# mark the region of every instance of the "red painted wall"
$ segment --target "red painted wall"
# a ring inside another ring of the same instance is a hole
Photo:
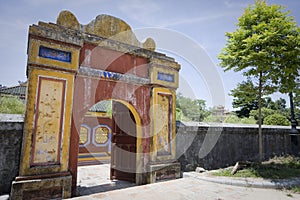
[[[85,44],[80,53],[80,66],[91,67],[91,68],[100,69],[113,72],[124,74],[126,73],[135,75],[141,77],[145,78],[149,76],[148,71],[147,59],[128,54],[107,49],[97,46],[89,44]]]
[[[107,80],[99,79],[77,75],[75,79],[72,120],[70,144],[71,144],[69,159],[69,169],[72,175],[72,187],[73,193],[76,189],[77,170],[79,146],[79,136],[78,132],[82,123],[83,123],[85,114],[92,105],[102,100],[109,99],[114,99],[126,101],[134,107],[141,119],[143,139],[142,140],[142,148],[144,153],[149,153],[149,149],[150,126],[149,128],[150,118],[149,114],[150,108],[150,104],[151,86],[147,85],[139,85],[130,83],[118,82]],[[126,54],[86,44],[81,51],[80,60],[81,65],[93,68],[122,73],[127,73],[128,71],[132,74],[142,77],[148,77],[148,67],[146,58],[138,57],[128,54]],[[149,154],[145,154],[143,162],[145,168],[149,160]],[[88,56],[88,50],[92,50],[90,56]]]

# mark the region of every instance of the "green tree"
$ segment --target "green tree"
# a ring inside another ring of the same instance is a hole
[[[205,117],[203,121],[205,122],[209,122],[222,123],[224,119],[223,118],[222,116],[218,116],[211,114],[209,114],[209,115]]]
[[[236,88],[232,90],[231,91],[230,95],[234,97],[232,105],[233,105],[233,108],[238,108],[240,109],[236,111],[238,117],[242,118],[246,117],[247,119],[250,115],[251,110],[257,110],[258,108],[258,101],[257,86],[256,88],[251,80],[246,80],[248,81],[242,81],[244,82],[238,84]],[[279,112],[283,114],[286,110],[286,100],[282,98],[281,98],[275,101],[272,101],[271,97],[268,97],[268,96],[261,99],[262,107],[268,108]]]
[[[263,125],[264,123],[264,119],[270,115],[276,114],[280,114],[276,111],[268,108],[262,108],[261,111],[261,120]],[[259,117],[259,113],[258,115],[259,111],[257,110],[253,110],[250,112],[250,116],[254,118],[254,119],[258,121]]]
[[[228,118],[227,116],[224,122],[226,123],[241,124],[256,124],[256,120],[252,117],[248,117],[248,118],[245,117],[241,118],[236,115],[231,114],[230,116],[229,114]]]
[[[296,107],[300,108],[300,80],[299,76],[296,80],[296,86],[294,92],[295,96],[294,94],[294,99],[293,97],[295,107]]]
[[[281,112],[285,112],[286,108],[286,100],[282,98],[279,99],[274,102],[275,106],[274,104],[274,110],[280,111]]]
[[[244,124],[256,124],[256,120],[252,117],[251,116],[248,118],[241,118],[241,123]]]
[[[280,114],[276,113],[271,115],[270,115],[265,118],[264,120],[264,124],[267,125],[277,125],[288,126],[290,123],[288,119],[284,116]]]
[[[180,93],[176,95],[176,108],[180,109],[182,112],[182,119],[196,121],[203,121],[203,120],[209,113],[206,108],[206,105],[205,100],[197,99],[192,100],[191,98],[185,97]]]
[[[183,118],[183,114],[181,109],[180,108],[176,108],[176,120],[181,121]]]
[[[107,108],[106,115],[106,116],[110,118],[111,120],[112,118],[113,113],[112,115],[113,111],[112,104],[112,101],[107,101],[110,103],[107,103],[107,107],[106,110]]]
[[[24,114],[25,110],[25,106],[23,102],[19,99],[17,97],[11,96],[0,96],[0,113],[9,114]]]
[[[232,114],[228,116],[227,116],[224,121],[224,123],[226,123],[239,124],[240,122],[240,118],[236,115]]]
[[[258,88],[258,104],[259,138],[259,154],[260,162],[262,159],[262,133],[261,126],[262,122],[261,118],[262,96],[273,93],[276,86],[280,85],[280,91],[290,91],[295,87],[294,80],[298,76],[300,48],[299,41],[299,30],[293,18],[288,16],[289,12],[284,12],[284,7],[277,5],[268,6],[266,1],[258,0],[253,4],[246,8],[243,15],[239,18],[236,31],[226,33],[227,39],[227,43],[219,55],[220,65],[226,70],[242,71],[244,76],[257,80],[256,85]]]
[[[238,84],[236,88],[232,90],[231,91],[230,95],[234,97],[233,100],[232,104],[233,108],[239,108],[239,110],[235,112],[237,113],[238,117],[242,118],[243,117],[249,117],[250,115],[250,111],[258,109],[258,98],[257,89],[252,82],[253,81],[248,80],[246,81],[242,81],[244,82]]]
[[[275,110],[275,102],[272,101],[271,97],[266,97],[264,98],[265,102],[262,102],[262,106],[266,108],[268,108],[274,110]]]

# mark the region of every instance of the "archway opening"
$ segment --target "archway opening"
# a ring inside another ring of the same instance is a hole
[[[78,172],[77,181],[77,195],[85,195],[117,189],[134,186],[136,181],[137,129],[136,117],[127,105],[126,105],[119,100],[103,100],[93,105],[84,115],[83,121],[80,127],[79,140],[78,165],[77,172]]]

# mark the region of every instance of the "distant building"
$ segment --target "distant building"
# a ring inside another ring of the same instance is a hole
[[[0,96],[7,95],[15,96],[23,100],[25,100],[26,95],[27,83],[28,82],[21,83],[20,81],[18,86],[8,87],[6,87],[1,85],[0,88]]]
[[[220,105],[221,106],[217,106],[213,107],[212,111],[212,115],[216,118],[220,119],[220,122],[224,122],[225,118],[230,115],[230,111],[226,110],[225,107]]]

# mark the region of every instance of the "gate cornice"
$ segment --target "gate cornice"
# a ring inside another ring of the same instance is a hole
[[[136,38],[130,27],[125,29],[118,28],[125,32],[118,32],[118,35],[129,34],[137,41],[131,42],[124,39],[123,41],[121,36],[117,37],[112,35],[114,32],[103,34],[99,33],[95,35],[95,31],[91,31],[83,28],[77,28],[80,27],[84,27],[84,25],[79,24],[78,26],[71,22],[66,21],[69,20],[77,20],[71,12],[67,11],[62,11],[59,15],[57,20],[57,24],[52,23],[40,22],[36,25],[34,24],[30,26],[29,31],[29,37],[36,39],[49,40],[49,42],[61,43],[64,45],[72,46],[75,48],[81,48],[85,44],[90,44],[104,48],[124,53],[129,54],[146,58],[160,66],[167,66],[175,69],[179,71],[181,66],[176,62],[174,58],[169,57],[162,53],[154,51],[155,49],[148,48],[146,44],[150,39],[155,47],[153,39],[149,38],[143,43],[139,42]],[[91,27],[93,23],[97,25],[97,19],[103,18],[107,18],[111,20],[113,19],[116,23],[124,24],[122,23],[126,23],[120,19],[111,16],[107,16],[99,15],[103,17],[97,17],[92,24],[92,22],[87,26]],[[69,17],[63,18],[64,15],[71,15],[75,18]]]

